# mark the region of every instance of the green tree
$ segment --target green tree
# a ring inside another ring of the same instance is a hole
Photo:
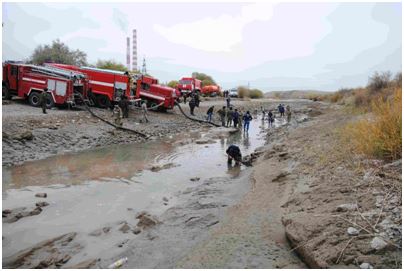
[[[119,63],[114,60],[98,60],[96,64],[96,67],[102,69],[107,69],[121,71],[127,71],[127,69],[123,64]]]
[[[178,83],[178,81],[174,80],[171,81],[166,85],[172,88],[176,88]]]
[[[54,62],[64,64],[75,65],[80,66],[87,65],[87,56],[85,52],[78,50],[72,50],[64,43],[57,39],[53,41],[51,45],[40,45],[36,47],[29,61],[34,64],[41,65],[46,62]]]
[[[210,76],[206,74],[202,73],[194,72],[192,73],[192,77],[198,79],[202,81],[202,88],[203,86],[212,85],[216,85],[216,83],[214,79]]]

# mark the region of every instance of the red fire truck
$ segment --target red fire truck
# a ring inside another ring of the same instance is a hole
[[[49,109],[55,105],[65,105],[69,104],[72,106],[82,102],[79,95],[74,92],[79,92],[83,97],[87,97],[88,82],[84,74],[78,72],[68,71],[62,69],[24,64],[20,62],[15,62],[10,61],[3,63],[3,70],[2,91],[4,99],[9,99],[13,96],[16,96],[28,99],[29,103],[34,106],[39,106],[39,95],[47,87],[51,95],[48,95],[47,106]]]
[[[153,107],[163,102],[159,109],[164,110],[173,108],[177,99],[176,90],[172,88],[167,86],[163,86],[158,84],[158,80],[152,77],[143,75],[135,75],[134,78],[135,88],[139,98],[146,100],[149,107]]]
[[[133,99],[135,95],[131,92],[130,79],[130,75],[126,72],[105,69],[101,69],[90,67],[78,67],[73,65],[69,65],[56,63],[47,63],[44,65],[49,66],[56,67],[79,72],[86,74],[89,80],[89,88],[94,96],[91,95],[96,106],[103,108],[109,107],[113,104],[117,103],[121,98],[123,94],[129,98],[129,99]]]
[[[158,80],[149,76],[137,75],[132,76],[129,73],[105,69],[101,69],[89,67],[80,67],[69,65],[54,63],[47,63],[46,65],[75,71],[79,71],[87,75],[89,82],[89,88],[95,97],[95,104],[100,107],[107,107],[119,101],[123,93],[131,100],[138,98],[146,100],[149,106],[154,106],[164,102],[160,109],[172,109],[176,98],[175,90],[171,88],[158,85]],[[130,84],[132,80],[133,85]]]
[[[219,95],[221,91],[220,86],[214,85],[210,85],[202,87],[201,94],[205,96],[214,96]]]
[[[188,94],[193,91],[201,92],[201,85],[202,81],[195,78],[189,77],[183,77],[179,82],[177,85],[177,89],[181,92],[182,95],[187,94]]]

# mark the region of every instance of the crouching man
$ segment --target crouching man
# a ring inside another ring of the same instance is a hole
[[[226,152],[228,156],[228,164],[231,164],[234,158],[235,162],[235,165],[239,166],[242,161],[242,155],[240,150],[238,146],[234,145],[230,145],[226,151]]]

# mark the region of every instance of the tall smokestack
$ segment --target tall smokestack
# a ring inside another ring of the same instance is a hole
[[[127,49],[126,62],[128,71],[132,70],[130,68],[130,39],[131,38],[127,37]]]
[[[133,52],[132,59],[132,66],[134,70],[136,69],[137,71],[137,63],[138,65],[137,60],[137,33],[136,29],[133,29],[133,41],[132,39],[133,45],[133,49],[132,54]]]

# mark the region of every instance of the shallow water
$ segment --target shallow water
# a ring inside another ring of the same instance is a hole
[[[39,215],[24,218],[12,224],[3,223],[3,258],[46,239],[69,232],[87,233],[113,222],[133,219],[135,213],[145,210],[157,216],[176,203],[175,193],[199,184],[198,181],[192,182],[191,178],[197,177],[201,179],[226,176],[231,178],[236,177],[244,167],[228,167],[225,151],[228,145],[233,144],[239,145],[243,155],[249,154],[265,143],[262,131],[268,128],[268,123],[259,119],[251,121],[249,133],[237,132],[230,135],[223,133],[224,128],[212,129],[208,132],[188,132],[176,138],[171,137],[152,142],[109,147],[52,157],[3,170],[3,209],[31,206],[42,199],[33,196],[39,192],[46,192],[49,196],[44,200],[50,203]],[[154,172],[148,169],[151,165],[163,165],[173,163],[173,167]],[[207,144],[196,144],[195,140],[213,136],[215,143]],[[169,198],[169,203],[164,205],[163,197]],[[183,145],[178,141],[184,141],[188,144]]]

